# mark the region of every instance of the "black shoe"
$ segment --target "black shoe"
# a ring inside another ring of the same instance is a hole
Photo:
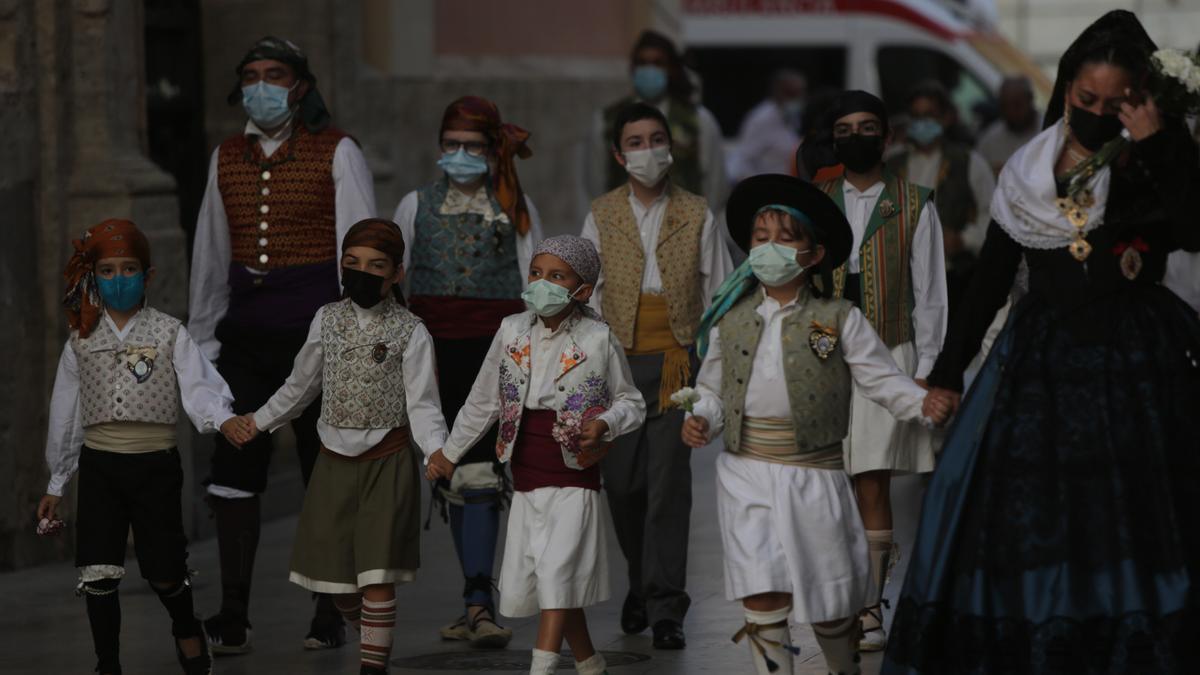
[[[681,624],[673,620],[665,619],[655,623],[653,627],[653,648],[663,650],[677,650],[685,648],[686,644],[686,639]]]
[[[223,613],[219,613],[203,621],[203,629],[213,655],[217,656],[243,654],[251,651],[251,626],[246,619]]]
[[[363,664],[360,667],[360,675],[388,675],[387,669]]]
[[[631,593],[626,596],[622,609],[621,618],[621,627],[624,633],[631,635],[640,633],[648,627],[648,620],[645,607],[641,600]]]
[[[318,650],[338,648],[344,645],[346,641],[346,634],[344,622],[339,615],[331,615],[318,613],[313,618],[310,624],[310,630],[306,636],[303,644],[305,649],[312,650]]]
[[[175,641],[175,645],[177,657],[185,675],[212,675],[212,658],[207,640],[204,635],[197,635],[201,648],[201,653],[195,657],[187,658],[180,647],[178,637]]]

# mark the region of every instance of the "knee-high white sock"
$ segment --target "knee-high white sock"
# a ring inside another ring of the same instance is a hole
[[[559,660],[559,654],[535,648],[532,651],[532,657],[530,675],[552,675],[556,672]]]
[[[819,645],[824,655],[829,672],[835,675],[860,675],[858,648],[859,630],[858,621],[853,617],[849,617],[833,625],[824,627],[814,624],[812,627]]]
[[[386,670],[393,640],[393,631],[396,615],[396,603],[394,599],[382,602],[375,602],[364,599],[361,612],[360,641],[361,664]]]
[[[763,612],[745,609],[746,624],[733,638],[735,642],[740,642],[743,638],[747,639],[753,663],[759,675],[770,675],[774,673],[783,675],[792,673],[794,657],[800,650],[792,646],[788,620],[792,608],[787,607],[776,610]]]
[[[866,530],[872,586],[862,621],[864,630],[874,630],[882,626],[882,600],[893,555],[893,530]]]
[[[583,661],[576,661],[575,666],[578,675],[603,675],[606,671],[606,662],[603,656],[597,651],[589,658]]]

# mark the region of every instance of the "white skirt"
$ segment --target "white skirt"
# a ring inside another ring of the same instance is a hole
[[[499,582],[501,614],[511,617],[531,616],[544,609],[582,608],[607,600],[610,596],[607,543],[602,523],[603,506],[599,491],[576,487],[543,487],[531,491],[514,493],[509,514],[505,548]]]
[[[800,623],[824,622],[857,615],[865,603],[870,584],[867,541],[849,477],[842,471],[789,466],[720,452],[717,462],[718,515],[724,551],[726,598],[735,601],[756,594],[778,592],[793,594],[793,618]]]
[[[851,476],[871,471],[884,470],[911,473],[927,473],[934,470],[936,453],[941,441],[941,432],[929,430],[917,422],[899,422],[886,409],[861,395],[856,388],[852,397],[850,432],[843,444],[845,469]],[[907,342],[892,348],[891,354],[902,371],[911,376],[916,374],[918,360],[914,344]]]

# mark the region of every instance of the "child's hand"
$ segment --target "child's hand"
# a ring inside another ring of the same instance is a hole
[[[52,521],[57,520],[57,507],[61,501],[61,497],[49,494],[45,494],[42,498],[39,503],[36,514],[39,521],[44,520]]]
[[[605,421],[598,419],[594,419],[584,424],[580,432],[579,441],[579,446],[582,451],[591,452],[599,449],[604,444],[603,437],[607,432],[609,428]]]
[[[252,415],[248,414],[231,418],[221,425],[220,431],[230,443],[239,448],[254,439],[259,433]]]
[[[707,419],[703,417],[693,415],[685,420],[682,429],[681,436],[684,443],[694,449],[703,447],[709,443],[709,423]]]
[[[956,411],[958,407],[960,395],[956,392],[940,388],[936,388],[929,391],[924,400],[922,407],[922,414],[931,420],[938,426],[943,426]]]
[[[452,476],[456,468],[455,464],[451,462],[445,456],[441,448],[430,456],[426,470],[425,477],[429,480],[445,479],[449,480]]]

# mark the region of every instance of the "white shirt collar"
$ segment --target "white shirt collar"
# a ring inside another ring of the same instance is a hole
[[[632,207],[640,211],[648,211],[668,200],[670,191],[669,186],[648,205],[644,205],[637,197],[634,193],[632,186],[629,186],[628,195],[628,199]]]
[[[247,122],[243,133],[248,136],[255,136],[263,140],[278,142],[280,143],[290,138],[293,128],[291,121],[284,126],[276,136],[269,135],[251,120],[247,118]]]
[[[779,311],[791,309],[798,307],[801,299],[802,289],[797,289],[796,295],[786,303],[780,303],[775,299],[766,293],[766,287],[760,286],[760,290],[764,299],[762,306],[769,314],[773,314]]]
[[[107,310],[103,312],[103,319],[107,324],[111,331],[117,336],[118,340],[123,342],[129,334],[139,318],[141,313],[141,308],[126,323],[123,329],[118,329],[115,322],[108,313]]]
[[[844,194],[855,196],[862,198],[868,198],[878,196],[881,194],[884,187],[884,183],[881,179],[865,190],[859,191],[849,180],[843,180],[844,190]]]

